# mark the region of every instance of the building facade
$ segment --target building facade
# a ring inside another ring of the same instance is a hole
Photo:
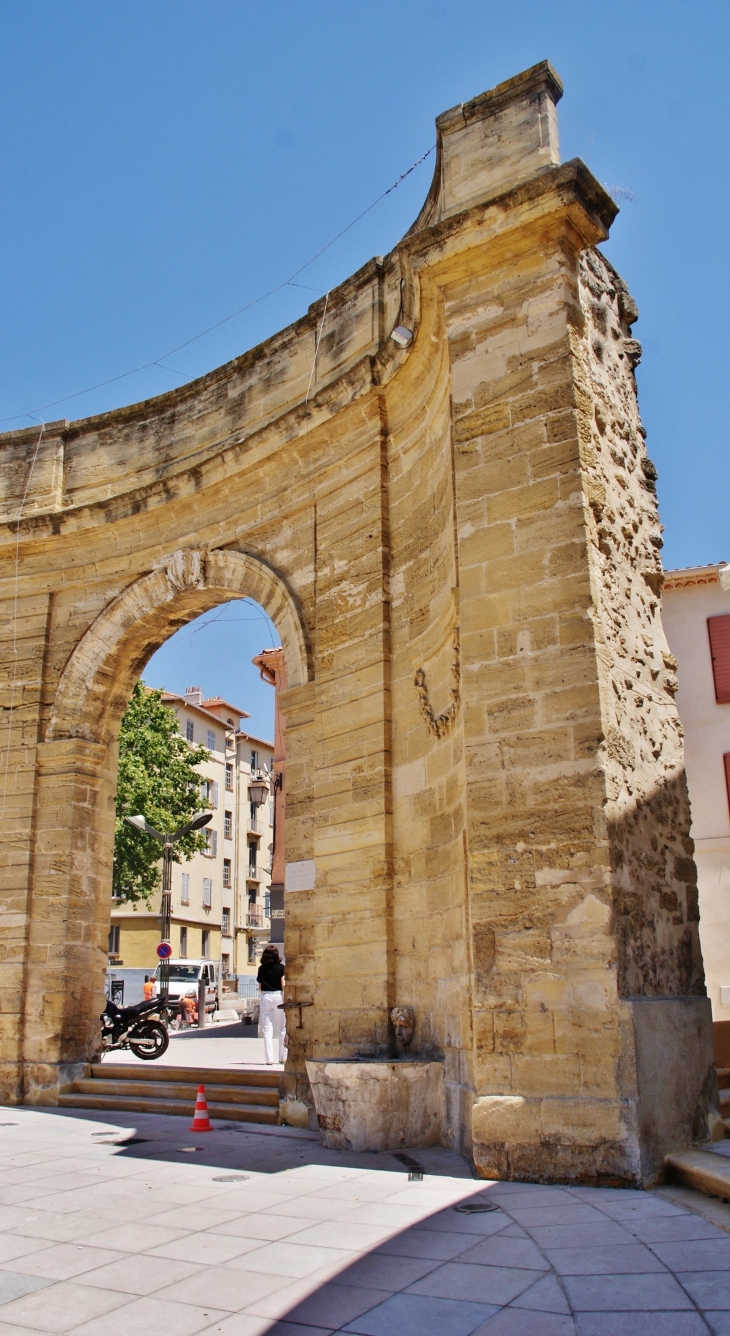
[[[677,661],[678,690],[676,699],[684,731],[685,760],[692,816],[691,831],[697,868],[701,939],[707,988],[715,1020],[730,1020],[730,565],[722,563],[666,572],[663,594],[663,621],[669,645]]]
[[[193,745],[207,746],[209,757],[201,766],[201,810],[210,809],[213,817],[204,832],[208,846],[189,860],[173,864],[172,884],[171,941],[175,958],[208,958],[219,962],[222,977],[256,973],[261,950],[270,933],[270,874],[273,832],[272,744],[255,737],[239,727],[241,720],[249,717],[247,712],[218,697],[204,698],[200,687],[189,687],[183,696],[165,691],[162,702],[176,711],[181,734]],[[155,969],[159,929],[160,894],[147,905],[114,900],[109,938],[109,963],[119,966]],[[253,804],[249,790],[253,778],[264,782],[256,796],[264,796],[263,803]]]

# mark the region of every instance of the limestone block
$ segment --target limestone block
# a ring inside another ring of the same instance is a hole
[[[360,1151],[434,1145],[438,1141],[444,1065],[439,1062],[401,1060],[386,1062],[334,1060],[323,1058],[306,1063],[318,1122],[324,1144],[332,1148]]]

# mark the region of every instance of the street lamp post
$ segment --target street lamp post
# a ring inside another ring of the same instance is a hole
[[[129,824],[159,841],[162,846],[163,869],[160,920],[160,941],[169,943],[171,926],[171,881],[174,844],[187,834],[204,826],[212,819],[212,812],[196,814],[193,819],[174,833],[160,833],[140,814],[124,817]],[[169,991],[169,957],[160,961],[160,995],[165,1001]]]

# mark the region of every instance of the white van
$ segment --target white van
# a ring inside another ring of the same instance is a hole
[[[206,1012],[213,1012],[219,1008],[218,993],[218,971],[214,961],[199,959],[170,959],[169,964],[169,1001],[172,1008],[176,1007],[180,997],[194,990],[197,999],[199,985],[202,979],[206,986]],[[155,994],[159,996],[161,965],[158,965],[155,975]]]

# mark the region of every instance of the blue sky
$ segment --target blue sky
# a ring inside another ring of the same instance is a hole
[[[566,83],[559,109],[563,158],[581,156],[602,183],[629,192],[605,250],[629,284],[642,314],[635,331],[645,350],[637,378],[649,450],[658,467],[667,566],[730,559],[727,488],[728,274],[725,233],[730,191],[725,130],[730,8],[726,2],[603,3],[399,0],[254,4],[247,0],[5,0],[0,13],[0,140],[3,198],[0,220],[3,310],[0,332],[0,416],[5,430],[34,420],[84,416],[165,391],[237,355],[301,314],[311,300],[397,241],[411,223],[429,187],[432,158],[299,277],[296,282],[153,367],[52,407],[52,402],[156,359],[284,280],[374,200],[433,143],[435,115],[547,56]],[[203,689],[231,694],[242,658],[261,649],[260,620],[228,627],[229,652],[219,622],[184,642],[209,664]],[[173,661],[188,684],[199,679],[177,656]],[[172,642],[161,652],[169,674]]]

